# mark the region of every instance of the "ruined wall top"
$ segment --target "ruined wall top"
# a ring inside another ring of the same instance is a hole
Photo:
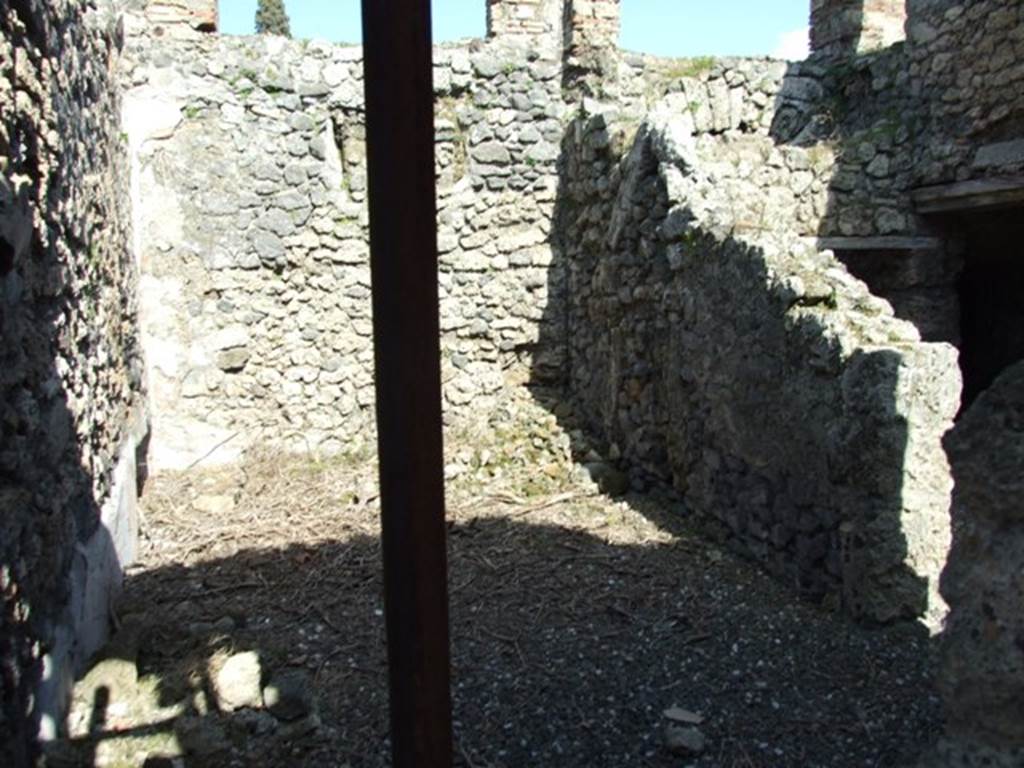
[[[617,48],[620,29],[620,13],[619,0],[565,0],[567,25],[566,36],[568,47],[597,49],[604,48]]]
[[[149,0],[146,5],[145,13],[147,21],[154,27],[159,27],[169,31],[217,32],[219,24],[218,0]]]
[[[616,75],[619,49],[620,17],[619,0],[565,0],[564,60],[566,85],[570,90],[593,95],[606,90],[600,83],[608,84]]]
[[[620,28],[619,0],[484,0],[487,5],[487,38],[525,36],[550,40],[552,44],[563,46],[570,60],[575,52],[617,48]],[[810,0],[811,46],[813,51],[830,55],[845,55],[868,52],[886,47],[905,38],[906,0]],[[216,32],[219,26],[218,0],[144,0],[146,20],[153,26],[175,31]]]
[[[572,59],[576,52],[599,50],[612,51],[617,49],[620,25],[619,0],[487,0],[487,38],[525,36],[546,39],[554,46],[565,50],[568,59]]]
[[[561,35],[563,11],[563,0],[486,0],[487,4],[487,38],[508,36],[512,35],[549,36],[555,40]]]
[[[813,52],[836,56],[866,53],[887,47],[905,38],[904,29],[906,18],[905,0],[811,0],[811,48]]]

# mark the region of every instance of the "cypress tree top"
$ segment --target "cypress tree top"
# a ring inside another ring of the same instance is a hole
[[[284,0],[258,0],[255,21],[256,32],[260,34],[273,34],[291,37],[289,19],[284,6]]]

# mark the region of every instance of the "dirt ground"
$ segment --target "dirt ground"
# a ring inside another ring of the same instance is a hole
[[[820,607],[802,603],[752,565],[702,539],[685,510],[667,491],[615,497],[604,494],[579,470],[580,436],[560,433],[549,410],[523,401],[496,413],[479,431],[448,434],[448,520],[456,764],[470,768],[642,766],[712,768],[909,766],[942,725],[930,678],[935,649],[922,626],[868,630]],[[389,765],[386,671],[375,468],[371,456],[356,454],[323,459],[253,451],[242,464],[151,477],[145,491],[142,557],[129,571],[117,618],[122,630],[97,667],[78,685],[68,740],[51,749],[47,764],[94,766],[347,766],[357,768]],[[286,670],[308,683],[309,707],[295,720],[281,720],[256,704],[231,711],[218,698],[217,675],[230,657],[245,650],[257,652],[263,681]],[[698,729],[703,749],[668,748],[665,728]]]

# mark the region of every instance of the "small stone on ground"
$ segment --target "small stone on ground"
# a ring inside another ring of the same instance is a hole
[[[258,654],[252,650],[231,655],[216,673],[213,680],[213,686],[219,708],[223,711],[234,711],[244,707],[259,707],[262,702],[261,679],[261,667]]]

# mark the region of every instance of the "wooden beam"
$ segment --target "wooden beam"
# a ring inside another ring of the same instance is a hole
[[[862,251],[868,250],[875,251],[910,251],[939,250],[944,246],[941,238],[929,237],[897,236],[873,236],[871,237],[830,237],[818,238],[816,242],[819,250],[849,251],[853,250]]]
[[[967,211],[1011,207],[1024,204],[1024,176],[982,179],[919,188],[912,191],[911,196],[916,209],[919,213],[926,214]]]
[[[384,580],[389,670],[392,751],[394,768],[450,768],[452,752],[446,539],[445,529],[437,259],[431,28],[429,0],[362,0],[366,107],[368,185]]]

